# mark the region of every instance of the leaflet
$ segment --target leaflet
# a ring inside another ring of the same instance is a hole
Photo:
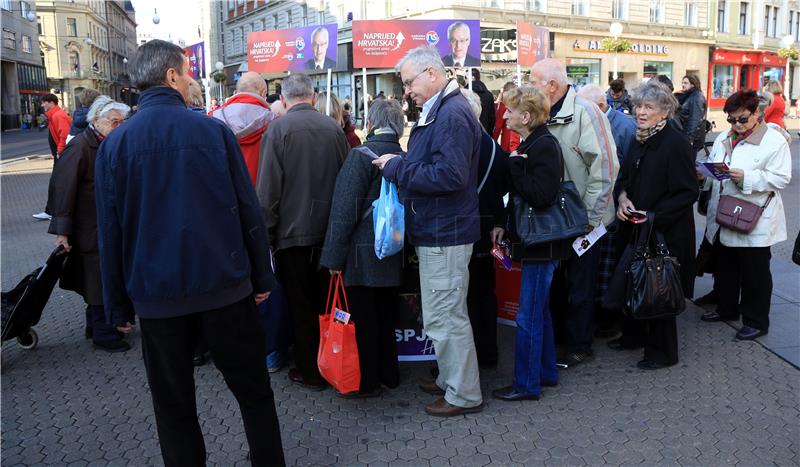
[[[572,245],[575,252],[580,256],[581,256],[587,251],[607,232],[605,226],[601,223],[596,227],[587,235],[576,238]]]
[[[725,162],[703,162],[697,161],[696,165],[699,172],[707,177],[711,177],[720,181],[726,180],[730,178],[729,172],[730,168]]]

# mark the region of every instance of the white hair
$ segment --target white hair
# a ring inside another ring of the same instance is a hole
[[[122,118],[126,118],[131,108],[125,104],[115,101],[106,95],[100,95],[95,100],[89,110],[87,116],[87,120],[90,124],[96,122],[98,119],[107,117],[110,112],[115,111],[121,114]]]
[[[469,26],[463,22],[459,21],[453,23],[448,27],[447,31],[448,41],[452,38],[452,35],[453,31],[459,28],[464,28],[466,29],[468,33],[470,33]]]
[[[548,58],[535,63],[531,68],[531,72],[532,74],[535,70],[545,82],[554,81],[561,87],[565,87],[569,84],[565,65],[556,59]]]
[[[589,84],[584,86],[578,91],[577,95],[589,101],[599,105],[606,102],[606,98],[605,94],[601,88],[597,85]]]
[[[462,94],[466,97],[471,109],[477,118],[480,119],[480,115],[482,110],[482,107],[479,96],[473,91],[466,88],[461,88],[460,90]]]
[[[396,65],[395,69],[398,73],[406,63],[412,63],[419,74],[428,67],[432,68],[444,76],[446,75],[446,70],[437,49],[431,46],[423,45],[409,51]]]
[[[313,31],[310,37],[311,37],[312,41],[318,34],[324,33],[329,40],[329,32],[327,28],[323,26],[320,26],[313,30]]]

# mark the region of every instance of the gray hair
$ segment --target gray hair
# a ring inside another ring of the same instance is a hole
[[[405,124],[402,107],[397,100],[379,99],[374,101],[369,110],[368,117],[369,122],[374,129],[385,128],[391,129],[398,137],[402,136]]]
[[[186,57],[182,49],[177,45],[161,40],[152,40],[139,47],[130,62],[128,68],[132,84],[141,91],[153,87],[165,85],[167,71],[172,68],[182,75],[184,71]]]
[[[474,92],[465,87],[460,89],[461,92],[467,100],[473,113],[475,114],[476,118],[480,119],[480,115],[482,111],[482,107],[479,96]]]
[[[293,73],[281,81],[281,94],[285,100],[310,99],[314,94],[314,89],[312,81],[309,76],[301,73]]]
[[[315,28],[312,33],[310,37],[313,42],[314,37],[321,33],[325,33],[325,35],[329,37],[329,32],[327,28],[323,26],[318,26],[320,27]]]
[[[598,105],[606,102],[606,96],[604,91],[597,85],[592,84],[588,84],[583,86],[577,93],[578,96]]]
[[[115,101],[106,95],[100,95],[95,99],[88,112],[87,117],[87,121],[92,124],[101,118],[106,118],[111,111],[119,112],[123,118],[126,118],[131,109],[125,104]]]
[[[650,80],[637,86],[632,92],[631,97],[631,101],[636,108],[647,103],[652,103],[667,113],[667,117],[671,118],[679,106],[678,102],[666,85],[655,79]]]
[[[451,39],[453,31],[458,28],[466,28],[469,33],[469,29],[468,25],[463,22],[460,21],[452,23],[448,28],[447,31],[448,42]]]
[[[398,73],[407,62],[413,64],[417,72],[421,72],[428,67],[435,69],[442,76],[446,76],[446,70],[441,58],[437,49],[431,46],[423,45],[409,51],[396,65],[395,69]]]

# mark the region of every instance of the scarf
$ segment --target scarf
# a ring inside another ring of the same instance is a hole
[[[89,124],[88,129],[90,129],[94,134],[98,142],[102,142],[103,141],[105,137],[95,128],[93,124]]]
[[[752,128],[742,133],[738,133],[732,130],[730,132],[728,135],[731,145],[731,149],[735,149],[736,145],[743,141],[752,134],[759,125],[757,125]]]
[[[648,139],[662,130],[667,124],[667,120],[665,119],[653,126],[648,128],[642,128],[638,127],[636,131],[636,140],[640,143],[644,143]]]

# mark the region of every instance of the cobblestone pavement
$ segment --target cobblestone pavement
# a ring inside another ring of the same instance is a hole
[[[426,416],[422,406],[432,399],[416,389],[416,382],[428,373],[429,363],[401,364],[403,384],[380,398],[354,402],[335,397],[333,391],[311,392],[288,383],[285,369],[273,376],[287,462],[298,465],[597,465],[601,464],[736,465],[799,465],[800,415],[798,408],[800,372],[756,343],[733,342],[730,326],[699,323],[698,309],[691,306],[679,319],[681,363],[659,372],[644,372],[634,368],[640,352],[613,352],[601,341],[596,342],[597,359],[581,367],[562,373],[559,387],[545,389],[541,401],[506,403],[488,399],[491,389],[507,384],[513,375],[513,329],[500,327],[501,356],[499,368],[480,372],[487,407],[479,414],[443,419]],[[38,327],[40,347],[27,352],[11,341],[2,345],[2,465],[157,465],[161,464],[151,403],[141,359],[139,337],[134,335],[132,352],[111,355],[95,351],[83,337],[83,304],[77,295],[56,288]],[[2,288],[6,290],[45,259],[53,244],[45,223],[34,222],[29,215],[43,206],[51,161],[40,159],[2,168]],[[213,365],[196,370],[198,408],[209,454],[209,465],[246,465],[247,447],[236,403]]]

